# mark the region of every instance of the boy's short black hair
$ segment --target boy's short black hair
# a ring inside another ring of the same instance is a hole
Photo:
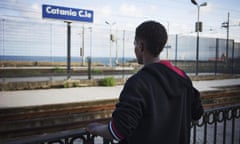
[[[167,41],[168,37],[165,27],[161,24],[155,21],[148,21],[144,22],[137,27],[135,33],[135,40],[141,40],[143,41],[145,46],[149,51],[151,53],[155,56],[158,56],[163,49]]]

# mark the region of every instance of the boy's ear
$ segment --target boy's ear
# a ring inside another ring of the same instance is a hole
[[[143,52],[145,48],[144,45],[143,41],[140,41],[139,45],[140,47],[141,52]]]

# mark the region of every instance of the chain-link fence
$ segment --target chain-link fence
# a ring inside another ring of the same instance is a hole
[[[1,44],[0,49],[1,61],[14,59],[21,61],[39,59],[39,61],[54,62],[61,61],[59,62],[64,62],[66,58],[67,52],[67,25],[64,23],[62,23],[31,22],[1,19],[0,24],[0,36]],[[133,38],[133,32],[129,31],[117,30],[110,30],[105,28],[99,27],[95,28],[90,25],[77,24],[73,23],[71,26],[71,56],[72,62],[77,62],[81,63],[85,61],[86,57],[90,56],[94,58],[105,57],[112,57],[112,59],[116,57],[121,61],[120,57],[129,57],[133,56],[133,48],[132,44]],[[114,36],[114,40],[110,42],[109,37],[110,31]],[[111,45],[111,53],[108,52]],[[107,64],[107,62],[102,62],[102,64]],[[122,51],[124,47],[125,51]]]
[[[32,21],[9,19],[0,18],[0,61],[1,67],[0,71],[1,77],[31,76],[56,75],[66,74],[67,64],[67,36],[67,24],[63,22],[49,21]],[[113,69],[120,67],[129,74],[135,72],[135,68],[138,67],[135,60],[133,41],[134,41],[134,31],[125,30],[104,26],[98,26],[90,24],[72,23],[71,26],[71,38],[70,43],[71,49],[70,53],[71,59],[71,75],[82,75],[86,74],[90,63],[92,73],[97,74],[102,74],[108,70],[108,74],[113,73]],[[240,73],[240,44],[230,39],[227,46],[226,39],[200,37],[199,46],[199,62],[198,69],[199,73],[209,73],[213,74],[220,73]],[[169,40],[164,50],[161,54],[161,59],[168,59],[184,70],[189,73],[196,73],[196,36],[180,35],[169,35]]]
[[[199,44],[199,59],[198,72],[201,73],[229,73],[233,74],[236,73],[240,73],[240,48],[238,43],[233,40],[229,40],[227,45],[227,39],[200,37]],[[176,65],[180,67],[189,73],[196,73],[196,37],[192,36],[170,35],[168,49],[165,49],[165,53],[169,59],[174,61]]]

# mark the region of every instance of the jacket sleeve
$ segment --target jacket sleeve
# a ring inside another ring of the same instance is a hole
[[[200,93],[197,89],[193,87],[192,90],[192,94],[193,92],[191,107],[192,107],[191,112],[192,120],[199,120],[203,114],[204,110],[202,105],[200,97]]]
[[[146,91],[141,84],[141,82],[137,82],[138,79],[130,78],[126,83],[120,95],[119,102],[116,106],[116,107],[112,115],[112,119],[110,123],[109,124],[109,130],[114,138],[117,140],[122,140],[129,136],[137,126],[140,120],[143,115],[144,107],[145,104],[143,96],[146,95]]]

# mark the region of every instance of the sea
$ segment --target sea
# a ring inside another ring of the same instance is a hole
[[[21,56],[7,55],[3,55],[5,56],[0,55],[0,61],[22,61],[39,62],[67,62],[67,57],[61,56]],[[106,65],[109,65],[110,58],[108,57],[92,57],[91,60],[94,64],[94,62],[99,63]],[[129,57],[119,57],[118,60],[119,63],[133,61],[135,60],[135,58]],[[75,56],[71,57],[71,62],[77,62],[81,63],[82,61],[82,57],[73,57]],[[113,57],[111,58],[112,64],[113,65],[115,65],[115,60],[117,59]],[[89,59],[89,57],[85,57],[84,60],[86,63]]]

